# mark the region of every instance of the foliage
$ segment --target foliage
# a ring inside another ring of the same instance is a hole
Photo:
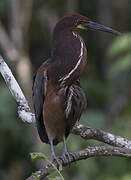
[[[109,50],[109,55],[113,58],[114,62],[112,64],[109,72],[109,76],[112,78],[120,74],[121,73],[123,73],[131,70],[131,34],[129,33],[125,34],[124,34],[116,39],[113,43]]]
[[[34,153],[30,153],[31,157],[31,158],[33,161],[36,160],[41,159],[45,160],[50,164],[52,165],[52,169],[49,169],[47,173],[48,175],[48,180],[64,180],[64,178],[61,173],[60,171],[62,171],[62,166],[58,166],[60,167],[58,168],[50,161],[48,157],[43,154],[44,153],[32,152]],[[38,174],[37,176],[34,172],[32,175],[38,179],[39,179]]]

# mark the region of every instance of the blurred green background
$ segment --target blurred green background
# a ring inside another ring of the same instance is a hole
[[[86,110],[81,119],[81,123],[90,126],[102,129],[131,139],[131,92],[131,15],[131,4],[130,0],[72,0],[50,0],[46,1],[40,0],[0,0],[0,52],[12,70],[16,78],[19,82],[29,101],[32,107],[31,96],[32,78],[37,69],[43,61],[50,57],[51,39],[52,30],[59,18],[69,13],[78,12],[89,17],[95,21],[112,27],[124,33],[119,37],[104,33],[87,31],[81,33],[84,39],[88,49],[88,63],[84,72],[81,78],[81,83],[87,97],[88,105]],[[18,119],[16,103],[12,97],[1,76],[0,77],[0,180],[22,180],[29,176],[31,172],[36,170],[41,167],[43,162],[31,162],[29,153],[34,151],[43,152],[47,155],[50,155],[49,146],[42,143],[39,139],[36,129],[30,125],[25,124]],[[131,163],[130,159],[116,157],[100,157],[81,161],[75,163],[70,167],[65,168],[63,174],[66,180],[71,180],[131,180]],[[77,151],[91,145],[101,145],[102,143],[91,140],[86,141],[77,136],[71,135],[68,139],[68,147],[69,151]],[[58,154],[61,153],[61,143],[57,148]]]

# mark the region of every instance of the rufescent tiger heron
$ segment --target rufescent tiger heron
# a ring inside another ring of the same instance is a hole
[[[56,145],[63,140],[64,148],[63,153],[65,157],[69,156],[66,145],[66,139],[71,131],[75,123],[79,120],[84,109],[86,105],[86,100],[85,95],[81,87],[79,78],[85,67],[87,59],[87,50],[84,42],[80,34],[80,30],[89,30],[102,31],[112,33],[117,35],[121,34],[119,32],[103,25],[95,23],[88,18],[79,14],[72,14],[62,18],[56,25],[53,32],[52,47],[51,53],[51,57],[42,64],[36,74],[34,78],[33,89],[33,98],[34,108],[37,126],[38,132],[41,140],[45,143],[50,144],[51,148],[52,160],[57,159],[54,149],[54,145]]]

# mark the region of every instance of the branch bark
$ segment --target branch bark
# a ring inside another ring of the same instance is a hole
[[[67,162],[62,155],[59,159],[60,163],[64,166],[73,162],[92,157],[101,156],[116,156],[127,157],[131,157],[131,141],[125,138],[103,131],[99,129],[93,128],[78,124],[80,125],[75,125],[72,131],[73,134],[78,135],[85,139],[94,139],[114,146],[115,147],[107,146],[89,147],[85,149],[78,152],[74,152],[70,154],[70,158]],[[27,101],[22,91],[12,73],[8,66],[4,61],[4,60],[0,55],[0,72],[9,88],[12,95],[18,104],[18,113],[20,118],[23,122],[34,123],[35,123],[35,116],[31,111]],[[40,177],[45,177],[48,173],[48,169],[52,168],[51,165],[47,165],[47,166],[40,170],[35,173]],[[33,179],[33,175],[27,179],[29,180]],[[55,163],[57,166],[56,162]]]
[[[31,111],[27,101],[21,89],[13,75],[11,71],[7,65],[4,61],[2,57],[0,55],[0,72],[4,79],[12,95],[16,101],[18,105],[18,112],[20,119],[24,122],[26,122],[31,123],[35,121],[35,117],[33,113]]]
[[[79,124],[80,125],[75,125],[73,128],[72,133],[76,135],[80,135],[82,138],[87,139],[92,139],[100,141],[108,144],[111,145],[123,148],[131,149],[131,141],[127,139],[120,136],[117,136],[113,134],[105,132],[105,131],[95,128],[93,128]]]
[[[103,146],[97,147],[99,146],[95,146],[93,147],[89,147],[85,149],[78,152],[74,152],[70,154],[70,157],[68,161],[62,156],[59,157],[59,162],[63,167],[68,165],[74,162],[81,160],[87,159],[93,157],[103,156],[108,157],[112,156],[127,157],[131,157],[131,150],[122,148],[107,146]],[[48,164],[48,165],[38,171],[35,172],[35,176],[33,176],[33,175],[26,179],[27,180],[35,180],[36,176],[40,178],[38,179],[45,179],[43,178],[49,175],[49,170],[53,168],[51,164]],[[54,162],[54,163],[56,167],[60,165],[56,162]]]

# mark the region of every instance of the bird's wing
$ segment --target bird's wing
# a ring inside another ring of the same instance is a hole
[[[32,87],[33,93],[33,99],[34,109],[36,120],[37,127],[40,138],[43,142],[48,143],[49,143],[48,138],[44,124],[43,119],[43,106],[45,97],[45,93],[47,86],[46,88],[47,84],[47,72],[45,68],[44,70],[44,65],[42,65],[39,70],[34,77],[33,88]]]
[[[80,85],[80,81],[78,80],[70,86],[67,93],[68,100],[67,103],[67,110],[69,110],[65,112],[67,113],[66,116],[67,120],[66,121],[66,135],[65,133],[66,137],[67,137],[70,132],[70,131],[73,127],[75,125],[76,121],[79,121],[82,113],[85,108],[86,108],[87,104],[85,94],[83,90]]]

